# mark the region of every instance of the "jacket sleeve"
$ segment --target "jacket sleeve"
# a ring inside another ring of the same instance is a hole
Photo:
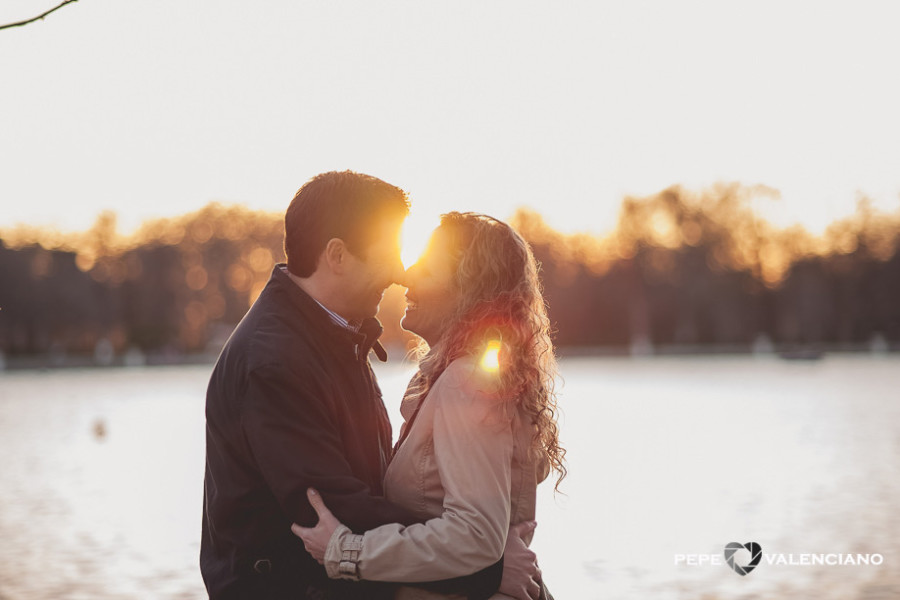
[[[360,539],[347,530],[332,537],[326,556],[326,569],[333,578],[341,576],[340,562],[344,544],[361,544],[356,563],[359,578],[380,581],[417,582],[455,577],[472,573],[495,563],[503,553],[510,520],[510,487],[513,444],[511,426],[498,416],[497,406],[489,394],[461,385],[459,376],[446,377],[447,373],[435,383],[427,401],[436,401],[433,426],[434,456],[445,495],[442,515],[423,523],[410,525],[390,524],[367,531]]]
[[[344,455],[335,413],[327,403],[323,393],[309,384],[314,378],[303,378],[283,365],[271,364],[255,368],[249,375],[241,409],[241,424],[247,444],[260,472],[285,514],[293,521],[306,526],[313,526],[318,520],[306,497],[307,488],[313,487],[319,490],[334,515],[344,523],[357,530],[373,528],[386,523],[410,524],[418,520],[409,512],[379,497],[372,496],[366,484],[355,477]]]

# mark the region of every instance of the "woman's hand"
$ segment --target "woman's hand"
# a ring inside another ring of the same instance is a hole
[[[328,509],[319,493],[314,488],[308,488],[307,495],[310,503],[320,519],[314,528],[304,528],[295,523],[291,527],[293,533],[303,540],[305,548],[319,563],[323,564],[326,550],[333,533],[340,523]]]

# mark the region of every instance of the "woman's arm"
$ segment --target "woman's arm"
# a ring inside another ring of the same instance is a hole
[[[513,447],[511,426],[499,417],[495,399],[481,386],[472,386],[474,374],[468,368],[472,363],[458,362],[451,365],[430,391],[428,402],[436,402],[433,425],[434,456],[444,493],[443,514],[422,524],[409,525],[389,524],[368,531],[362,536],[357,536],[344,527],[336,529],[324,554],[324,563],[331,577],[402,582],[417,582],[438,580],[469,574],[496,562],[503,553],[510,517],[510,475]]]
[[[525,539],[530,539],[536,525],[536,521],[526,521],[510,527],[502,560],[474,574],[433,582],[420,582],[416,585],[442,593],[466,593],[469,598],[487,598],[498,592],[519,600],[538,600],[541,590],[541,572],[537,565],[537,557],[526,545]],[[310,503],[320,519],[315,528],[304,528],[296,524],[292,524],[292,531],[303,539],[306,549],[320,564],[324,564],[326,552],[331,545],[331,563],[343,566],[343,556],[337,555],[345,549],[352,551],[342,540],[345,533],[352,535],[351,531],[334,517],[316,490],[310,488],[307,493]],[[355,563],[346,565],[350,573],[357,574],[357,567]],[[498,568],[502,568],[502,577],[498,584],[494,579]],[[339,568],[332,577],[340,577]],[[361,536],[355,536],[361,544]],[[333,537],[336,543],[330,544]]]

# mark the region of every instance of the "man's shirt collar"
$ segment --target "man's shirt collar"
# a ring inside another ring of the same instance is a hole
[[[339,326],[355,333],[358,333],[360,328],[361,323],[356,321],[349,321],[340,315],[330,309],[314,298],[312,298],[321,308],[327,312],[332,322]],[[286,274],[293,280],[286,266],[281,266],[282,271]]]

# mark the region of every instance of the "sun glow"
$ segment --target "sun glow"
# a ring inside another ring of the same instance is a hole
[[[411,266],[422,256],[426,249],[431,235],[435,226],[432,222],[426,219],[410,217],[404,225],[401,235],[401,256],[404,267],[408,269]]]
[[[499,356],[501,348],[501,343],[497,340],[491,340],[488,343],[480,363],[482,368],[486,371],[491,372],[495,372],[499,370],[500,366]]]

